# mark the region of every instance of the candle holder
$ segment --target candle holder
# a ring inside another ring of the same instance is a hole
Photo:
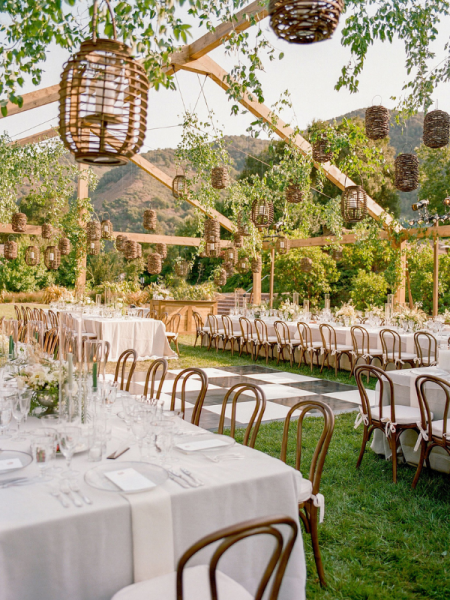
[[[5,347],[5,355],[6,353],[6,344],[7,346],[7,353],[10,360],[12,360],[16,357],[18,339],[19,325],[19,321],[12,319],[3,319],[2,330],[3,334],[6,338]]]

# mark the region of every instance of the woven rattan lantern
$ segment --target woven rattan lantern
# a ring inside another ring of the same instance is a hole
[[[259,256],[251,260],[251,269],[253,273],[261,273],[262,269],[262,260],[260,256]]]
[[[218,242],[212,241],[207,241],[205,245],[205,250],[206,256],[211,258],[215,258],[219,257],[221,250],[220,245]]]
[[[42,228],[41,235],[43,239],[51,239],[53,235],[53,228],[51,224],[45,223],[42,226]]]
[[[92,39],[83,42],[78,53],[74,54],[64,66],[60,86],[59,121],[59,132],[64,144],[75,157],[76,161],[87,164],[117,166],[126,164],[130,158],[136,154],[143,144],[146,130],[149,80],[144,67],[132,57],[132,52],[130,48],[116,39],[116,27],[113,13],[107,1],[114,33],[114,40],[106,39],[97,39],[96,29],[97,13],[97,0],[94,0],[94,5],[92,29],[93,33]]]
[[[189,272],[190,268],[188,261],[184,260],[181,261],[176,263],[174,267],[174,270],[177,276],[182,277],[186,277]]]
[[[157,274],[161,273],[162,267],[162,258],[160,254],[156,252],[155,253],[151,253],[148,255],[147,268],[148,273],[154,275],[152,274]]]
[[[156,228],[157,218],[157,214],[155,210],[153,209],[148,209],[144,211],[143,220],[143,225],[144,229],[149,230],[153,230]]]
[[[278,253],[283,255],[288,253],[290,249],[290,240],[283,236],[276,239],[276,249]]]
[[[285,190],[285,196],[287,202],[293,204],[297,204],[301,202],[304,198],[304,194],[302,190],[297,184],[289,183]]]
[[[267,228],[272,224],[274,215],[274,210],[273,203],[264,199],[255,200],[252,205],[252,220],[254,224],[257,228]]]
[[[58,248],[62,256],[66,256],[70,254],[71,250],[71,244],[70,240],[66,237],[63,237],[59,239]]]
[[[211,184],[214,189],[224,189],[228,187],[230,181],[228,167],[224,166],[219,166],[213,168],[211,172]]]
[[[172,182],[172,193],[173,197],[177,199],[183,196],[187,193],[187,183],[185,175],[176,175]]]
[[[366,109],[365,118],[365,129],[367,137],[372,140],[379,140],[384,138],[389,135],[389,111],[384,107],[379,105],[377,106],[373,106]]]
[[[312,258],[304,257],[300,260],[300,267],[301,271],[306,273],[311,272],[313,264]]]
[[[87,223],[86,230],[86,236],[88,241],[99,241],[101,238],[101,225],[99,221],[95,219],[93,219]]]
[[[236,249],[241,248],[243,247],[244,241],[243,236],[238,232],[237,232],[233,234],[233,238],[234,246]]]
[[[314,161],[320,163],[324,163],[330,161],[332,157],[332,151],[330,148],[330,143],[327,137],[324,135],[318,138],[312,145],[312,157]]]
[[[58,270],[61,262],[61,257],[60,252],[57,246],[48,246],[45,251],[44,258],[44,262],[47,269],[52,270]]]
[[[222,287],[226,284],[228,275],[226,270],[223,268],[219,271],[218,271],[214,278],[214,282],[218,287]]]
[[[220,223],[217,219],[213,218],[207,218],[204,223],[204,236],[206,241],[220,241]]]
[[[367,194],[361,186],[348,186],[341,195],[341,212],[344,222],[355,223],[361,221],[367,216]]]
[[[100,241],[98,240],[92,240],[87,242],[87,254],[91,256],[95,256],[100,254],[101,246]]]
[[[250,269],[250,265],[248,257],[244,256],[238,260],[236,267],[236,269],[238,273],[243,274],[247,273]]]
[[[40,252],[39,247],[35,246],[29,246],[26,248],[25,255],[25,261],[28,266],[36,266],[39,264],[40,260]]]
[[[115,240],[116,249],[120,252],[124,252],[125,243],[128,241],[128,237],[122,234],[118,234]]]
[[[425,146],[432,148],[440,148],[445,147],[449,143],[450,127],[450,117],[448,113],[440,110],[435,110],[426,114],[424,119],[423,134],[423,142]]]
[[[160,255],[163,260],[167,257],[167,245],[164,243],[157,243],[155,247],[155,251]]]
[[[343,259],[343,249],[340,247],[337,248],[333,248],[332,252],[331,253],[332,258],[337,262]]]
[[[228,277],[230,277],[235,274],[236,270],[234,265],[230,263],[224,263],[224,269],[226,270]]]
[[[23,233],[26,231],[27,221],[27,216],[23,213],[18,212],[13,214],[11,223],[13,231],[19,233]]]
[[[18,256],[18,245],[15,241],[11,240],[8,240],[4,245],[4,257],[8,260],[13,260],[17,258]]]
[[[136,241],[132,240],[127,240],[124,245],[123,253],[125,258],[128,260],[134,260],[138,257],[139,253],[138,244]]]
[[[414,154],[401,154],[395,158],[395,188],[404,192],[409,192],[417,189],[419,182],[419,162],[418,157]]]
[[[237,222],[237,233],[244,237],[246,237],[250,236],[249,225],[245,223],[243,223],[239,215]]]
[[[142,254],[143,254],[142,250],[142,246],[138,241],[137,246],[137,258],[142,258]]]
[[[237,252],[236,248],[232,247],[228,248],[226,248],[224,252],[224,263],[227,264],[235,265],[237,261]]]
[[[339,22],[339,18],[344,6],[343,0],[270,0],[269,7],[270,25],[276,35],[290,43],[303,44],[308,44],[325,40],[331,37]]]
[[[101,239],[106,240],[111,240],[113,236],[113,225],[111,221],[107,219],[103,219],[101,222]]]

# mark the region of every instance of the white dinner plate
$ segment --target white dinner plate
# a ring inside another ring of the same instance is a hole
[[[206,433],[203,435],[192,436],[186,435],[182,437],[178,438],[177,442],[174,447],[177,450],[186,454],[195,454],[207,452],[212,452],[216,453],[225,451],[235,444],[235,441],[232,437],[218,434]]]
[[[25,452],[13,450],[0,450],[0,475],[2,475],[25,468],[27,466],[31,463],[33,459],[31,454]],[[7,467],[3,468],[3,460],[8,462],[13,461],[18,464],[19,461],[21,466],[16,466],[12,468]]]
[[[105,463],[91,469],[85,473],[85,480],[88,485],[99,490],[118,493],[137,493],[154,490],[165,482],[168,478],[168,473],[161,467],[150,463],[142,462],[123,462],[113,461],[110,463]],[[135,471],[142,477],[148,479],[148,485],[138,490],[127,490],[121,489],[118,485],[108,478],[107,473],[122,472],[129,469]]]

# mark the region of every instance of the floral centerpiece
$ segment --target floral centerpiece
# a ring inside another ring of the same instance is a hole
[[[370,305],[372,306],[369,306],[366,312],[367,312],[371,313],[373,317],[376,317],[381,319],[385,317],[385,311],[384,309],[380,307],[375,305]]]
[[[414,331],[420,329],[427,320],[427,316],[424,311],[417,306],[412,309],[406,306],[398,306],[394,312],[392,317],[392,321],[398,326],[401,327],[407,324],[408,328]]]
[[[335,316],[343,321],[345,326],[349,326],[356,322],[357,316],[355,309],[351,301],[348,303],[343,303],[340,309],[336,311]]]
[[[266,302],[262,302],[259,304],[254,304],[250,307],[253,312],[255,317],[257,318],[261,318],[262,313],[267,310],[268,310],[268,303]]]
[[[20,369],[17,378],[17,386],[19,390],[26,387],[30,389],[34,392],[34,396],[33,400],[39,405],[43,406],[51,412],[57,404],[59,396],[60,366],[59,361],[48,359],[44,362],[38,363],[33,363]],[[66,366],[63,364],[63,379],[65,379],[66,370]]]
[[[292,302],[288,301],[286,301],[280,304],[279,311],[283,313],[284,314],[284,318],[288,321],[292,321],[297,314],[298,312],[298,306]]]

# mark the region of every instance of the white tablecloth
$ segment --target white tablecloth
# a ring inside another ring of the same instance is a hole
[[[63,508],[57,500],[50,496],[43,484],[0,490],[0,600],[109,600],[117,591],[133,582],[133,547],[130,503],[123,495],[94,490],[82,482],[82,491],[94,501],[92,506]],[[183,489],[169,479],[162,487],[170,496],[172,513],[174,564],[188,547],[203,536],[224,527],[252,518],[278,514],[288,515],[298,521],[295,471],[278,460],[246,447],[239,447],[239,452],[245,455],[245,460],[213,463],[202,457],[179,455],[180,463],[205,481],[206,486],[199,488]],[[266,547],[259,539],[257,543],[247,542],[237,546],[221,564],[221,568],[252,592],[260,569],[259,558]],[[299,533],[280,594],[280,600],[304,600],[306,572],[302,538]],[[74,458],[73,467],[82,473],[100,463],[89,463],[83,453]],[[134,447],[116,461],[119,469],[122,461],[137,460],[138,450]],[[34,463],[21,471],[21,475],[36,475],[37,469]],[[108,446],[108,453],[118,448],[117,438]],[[201,555],[193,564],[205,563],[205,555]],[[114,419],[113,436],[119,432]],[[8,448],[13,447],[11,442],[3,445]]]

